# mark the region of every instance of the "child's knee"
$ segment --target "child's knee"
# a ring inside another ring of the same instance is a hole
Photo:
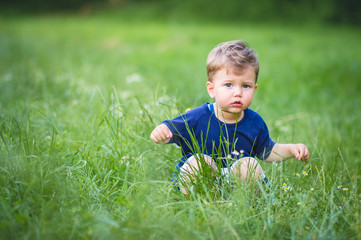
[[[212,175],[214,170],[216,170],[216,166],[213,160],[210,156],[204,155],[194,155],[187,159],[187,160],[184,164],[180,169],[180,174],[179,178],[180,190],[185,194],[189,193],[187,187],[191,187],[189,185],[198,181],[197,180],[198,173],[204,173],[205,169],[210,169]]]
[[[252,177],[256,179],[262,179],[264,178],[264,174],[262,169],[260,165],[257,160],[251,157],[244,157],[236,162],[234,168],[233,167],[233,172],[236,174],[240,174],[241,179],[243,179],[243,180],[249,177]]]
[[[189,171],[190,169],[191,168],[197,170],[203,169],[202,168],[203,165],[204,167],[204,162],[205,164],[206,162],[207,166],[211,166],[212,168],[216,169],[216,166],[213,159],[210,156],[206,155],[193,155],[187,160],[185,164],[187,164],[186,167]]]

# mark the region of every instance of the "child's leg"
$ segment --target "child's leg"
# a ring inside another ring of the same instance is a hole
[[[181,191],[185,194],[189,194],[187,190],[190,186],[189,182],[190,183],[195,182],[195,178],[196,174],[200,171],[202,171],[202,166],[208,166],[213,168],[211,169],[217,170],[216,164],[215,163],[211,157],[206,155],[195,155],[187,159],[187,160],[181,168],[180,171],[181,180],[180,178],[181,185],[180,187]]]
[[[257,160],[251,157],[245,157],[240,159],[232,165],[231,170],[231,172],[237,176],[241,181],[248,180],[262,180],[266,177],[265,176],[262,169]]]

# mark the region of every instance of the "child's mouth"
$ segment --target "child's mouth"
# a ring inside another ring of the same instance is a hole
[[[242,107],[242,103],[239,101],[235,101],[237,102],[233,102],[232,105],[232,106],[237,107]]]

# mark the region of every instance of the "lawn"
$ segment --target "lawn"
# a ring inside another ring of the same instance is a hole
[[[113,10],[84,15],[70,14],[0,17],[0,209],[0,238],[5,239],[361,239],[360,144],[361,116],[361,68],[360,29],[348,26],[301,25],[295,24],[231,22],[212,22],[144,17],[126,12]],[[260,62],[260,75],[257,90],[251,108],[261,114],[268,125],[271,136],[277,142],[303,142],[310,148],[310,162],[303,163],[294,159],[278,164],[261,163],[270,181],[270,187],[259,185],[260,191],[254,191],[245,183],[230,191],[226,186],[215,193],[211,188],[185,197],[174,190],[171,180],[174,167],[181,155],[179,148],[173,145],[156,145],[149,139],[151,130],[164,119],[169,119],[210,100],[205,88],[206,78],[205,61],[209,51],[221,41],[244,39],[257,51]]]

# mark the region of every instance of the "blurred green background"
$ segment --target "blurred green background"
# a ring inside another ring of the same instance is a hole
[[[171,0],[61,0],[48,1],[46,0],[34,0],[30,1],[24,0],[15,0],[11,1],[1,1],[2,8],[8,11],[42,12],[73,11],[79,11],[83,13],[88,13],[96,9],[107,7],[122,7],[132,5],[139,7],[139,4],[146,5],[157,11],[156,15],[161,18],[166,17],[183,15],[181,16],[195,17],[198,19],[224,21],[240,20],[261,21],[275,21],[312,22],[334,23],[361,24],[361,17],[360,15],[361,5],[360,1],[354,0],[292,0],[288,1],[282,0],[255,0],[251,1],[241,0],[230,0],[218,1],[196,0],[185,1]]]
[[[361,237],[360,190],[361,92],[361,37],[359,13],[360,5],[358,1],[223,1],[219,3],[212,1],[38,1],[1,1],[0,21],[0,239],[243,239],[357,239]],[[272,138],[279,142],[302,142],[308,145],[311,153],[310,162],[305,164],[293,159],[279,165],[260,163],[272,183],[267,194],[254,194],[243,185],[227,195],[211,192],[187,198],[174,192],[170,181],[174,167],[180,156],[180,150],[172,145],[157,145],[150,141],[149,135],[153,128],[164,119],[173,117],[210,100],[205,88],[206,78],[205,60],[210,50],[221,42],[235,39],[245,39],[258,54],[260,62],[260,76],[256,93],[251,107],[262,115],[268,125]],[[285,193],[282,189],[283,183],[293,187],[293,191]]]

